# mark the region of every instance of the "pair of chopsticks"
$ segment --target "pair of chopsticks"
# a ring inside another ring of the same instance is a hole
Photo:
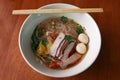
[[[40,14],[43,13],[41,14],[48,13],[81,13],[86,12],[90,13],[97,12],[103,12],[103,8],[70,8],[66,9],[36,9],[22,10],[13,10],[12,14],[16,15],[20,15],[31,14]]]

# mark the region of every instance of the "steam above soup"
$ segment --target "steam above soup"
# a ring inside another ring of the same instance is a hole
[[[50,68],[57,69],[65,69],[69,67],[73,66],[79,62],[80,62],[83,57],[86,53],[88,48],[87,47],[89,40],[87,34],[85,33],[85,29],[79,24],[77,23],[73,20],[63,16],[61,17],[53,17],[45,20],[40,23],[35,29],[32,35],[31,40],[31,46],[34,53],[41,63],[42,64],[44,64]]]

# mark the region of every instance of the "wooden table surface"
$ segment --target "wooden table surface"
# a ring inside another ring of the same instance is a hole
[[[22,57],[18,46],[18,34],[21,26],[23,22],[27,16],[15,16],[11,14],[12,10],[17,9],[35,9],[47,4],[54,3],[67,3],[75,5],[83,8],[96,7],[101,7],[105,10],[104,11],[103,13],[92,13],[91,15],[96,21],[98,25],[101,32],[102,38],[102,45],[100,53],[97,59],[91,67],[82,73],[78,75],[72,77],[66,78],[62,78],[62,80],[120,80],[120,0],[0,0],[0,80],[61,80],[58,78],[54,78],[48,77],[38,73],[29,67]]]

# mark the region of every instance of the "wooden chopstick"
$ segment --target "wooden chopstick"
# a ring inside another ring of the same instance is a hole
[[[43,13],[41,14],[46,13],[76,13],[87,12],[91,13],[96,12],[103,12],[103,8],[70,8],[66,9],[35,9],[21,10],[13,10],[12,14],[16,15],[20,15],[31,14],[38,14]]]

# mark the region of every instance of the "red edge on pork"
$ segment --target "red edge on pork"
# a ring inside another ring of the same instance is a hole
[[[69,65],[74,63],[82,57],[83,56],[77,53],[75,53],[72,55],[66,60],[62,62],[63,61],[59,62],[58,61],[58,65],[63,69],[64,69]]]

